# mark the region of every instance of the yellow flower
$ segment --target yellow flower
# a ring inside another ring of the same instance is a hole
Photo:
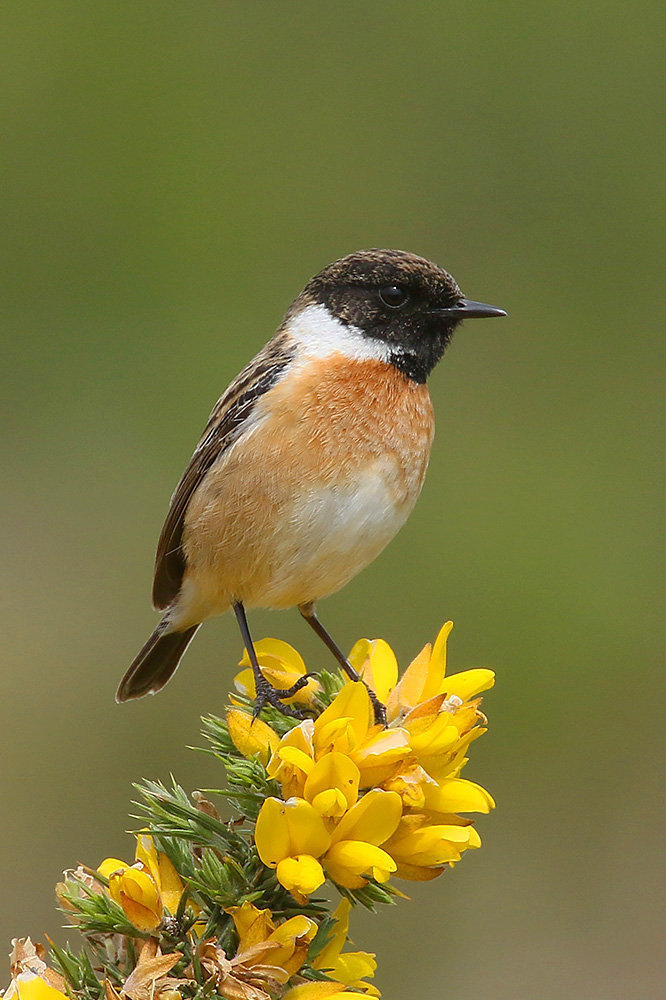
[[[248,713],[237,708],[232,708],[227,711],[226,719],[230,737],[238,750],[247,758],[256,756],[265,767],[280,743],[280,739],[277,733],[259,718],[255,719]]]
[[[344,753],[350,753],[366,739],[370,730],[374,727],[372,707],[365,685],[359,682],[347,682],[331,703],[317,718],[314,723],[313,742],[315,757],[319,758],[324,754],[335,750]]]
[[[23,971],[14,978],[4,995],[5,1000],[68,1000],[67,994],[50,985],[36,973],[28,971]]]
[[[465,763],[467,750],[472,741],[485,733],[486,729],[477,723],[485,718],[478,711],[479,700],[464,703],[456,696],[438,695],[413,709],[403,720],[403,727],[407,731],[410,746],[417,761],[434,780],[440,781],[448,777],[457,777]]]
[[[364,887],[370,877],[383,883],[394,873],[409,879],[431,879],[460,858],[462,852],[481,843],[470,821],[459,816],[459,812],[488,812],[495,806],[491,796],[482,786],[459,777],[470,743],[485,731],[476,693],[492,685],[495,676],[488,670],[474,670],[446,676],[446,641],[453,624],[449,622],[442,628],[433,647],[425,646],[399,681],[396,657],[384,640],[359,640],[351,651],[350,660],[388,705],[392,723],[387,729],[376,724],[366,685],[349,681],[315,721],[305,720],[286,734],[274,750],[267,769],[270,776],[280,781],[286,801],[268,800],[262,807],[256,830],[257,848],[264,863],[276,869],[277,878],[297,899],[306,897],[324,882],[324,873],[340,886],[352,889]]]
[[[291,989],[284,995],[283,1000],[325,1000],[323,998],[334,997],[338,1000],[358,1000],[359,993],[355,992],[347,991],[344,984],[340,983],[320,981],[322,982],[317,982],[302,984]]]
[[[257,850],[262,861],[266,866],[275,869],[278,880],[298,901],[302,901],[324,883],[325,877],[322,867],[318,860],[330,846],[331,839],[320,813],[306,800],[293,797],[285,802],[271,797],[264,802],[256,822],[255,839]]]
[[[433,646],[427,644],[412,662],[399,681],[396,658],[388,644],[381,640],[358,640],[350,654],[350,660],[366,682],[370,684],[387,706],[389,723],[398,721],[419,705],[438,695],[455,696],[464,702],[492,686],[494,682],[494,673],[487,669],[474,669],[446,676],[446,647],[448,637],[453,627],[453,622],[449,621],[442,627]]]
[[[246,901],[240,906],[228,907],[225,911],[232,916],[239,938],[239,950],[244,950],[268,939],[275,927],[270,909],[259,909],[250,902]]]
[[[402,818],[394,835],[383,845],[397,864],[397,877],[415,881],[427,881],[440,875],[446,866],[459,861],[463,851],[480,846],[481,842],[478,834],[468,821],[456,816],[447,816],[447,823],[432,823],[426,814],[410,813]]]
[[[314,723],[312,719],[307,719],[288,731],[280,741],[267,767],[267,774],[281,783],[283,797],[287,799],[295,796],[303,797],[304,789],[307,778],[314,766],[314,747],[313,743]]]
[[[163,905],[158,888],[152,876],[140,862],[130,867],[118,859],[108,858],[97,869],[100,874],[109,879],[109,894],[114,901],[120,904],[129,921],[142,932],[152,932],[160,925],[163,915]]]
[[[376,786],[389,777],[410,752],[407,732],[401,728],[388,729],[375,725],[373,708],[365,684],[358,682],[348,682],[329,706],[314,722],[313,745],[315,760],[320,759],[324,754],[335,751],[348,755],[360,771],[360,786],[364,788]]]
[[[48,967],[45,961],[45,948],[40,944],[36,944],[28,937],[13,939],[10,960],[12,980],[4,995],[5,1000],[63,1000],[67,997],[65,981],[61,975]]]
[[[360,787],[365,788],[376,786],[393,774],[397,767],[410,753],[407,731],[401,728],[385,729],[375,724],[372,705],[365,685],[358,682],[347,683],[333,701],[315,721],[306,720],[293,728],[280,741],[267,768],[268,774],[280,781],[285,799],[294,796],[304,797],[306,783],[316,763],[333,753],[347,757],[358,769]]]
[[[425,785],[437,785],[420,764],[408,760],[404,767],[400,768],[392,777],[383,783],[383,787],[387,790],[393,791],[400,795],[404,810],[415,809],[423,809],[425,805]]]
[[[386,641],[379,639],[373,640],[359,639],[349,653],[348,659],[351,664],[375,692],[382,703],[386,703],[392,690],[397,685],[399,672],[397,660],[393,651]]]
[[[322,970],[342,984],[356,988],[374,996],[380,996],[379,991],[373,986],[362,981],[365,977],[373,977],[377,966],[374,955],[366,952],[341,952],[347,940],[349,928],[349,915],[351,907],[349,900],[343,898],[333,915],[336,922],[333,935],[314,962],[314,968]]]
[[[432,818],[438,815],[445,815],[462,812],[472,812],[489,813],[495,806],[494,798],[483,787],[476,783],[462,778],[444,779],[441,783],[433,782],[424,784],[424,808]]]
[[[404,811],[414,810],[427,812],[433,818],[441,814],[449,814],[461,812],[475,812],[488,813],[495,805],[494,799],[483,787],[471,781],[460,778],[446,778],[438,783],[417,763],[396,774],[396,775],[384,784],[384,788],[397,792],[401,797]]]
[[[137,836],[136,860],[147,866],[157,885],[161,899],[171,914],[176,914],[184,888],[182,881],[171,861],[166,854],[157,852],[153,839],[148,833],[142,833]]]
[[[264,802],[256,823],[255,840],[259,855],[264,864],[275,869],[278,880],[300,902],[325,882],[324,869],[335,882],[347,888],[358,888],[367,884],[366,874],[384,883],[396,869],[395,861],[379,846],[397,829],[401,814],[401,800],[397,793],[374,789],[367,793],[343,815],[341,820],[330,832],[318,810],[306,800],[294,797],[285,802],[271,797]]]
[[[288,689],[307,673],[303,659],[297,651],[287,643],[276,639],[266,638],[254,643],[255,651],[262,674],[275,689]],[[238,665],[248,668],[237,674],[234,681],[237,689],[247,697],[254,699],[256,695],[255,681],[249,657],[246,650]],[[309,678],[307,684],[293,696],[284,700],[286,704],[310,704],[320,689],[319,682],[314,678]]]
[[[244,902],[242,906],[230,907],[226,912],[230,913],[234,921],[239,937],[239,952],[244,952],[263,942],[268,942],[276,945],[268,956],[269,965],[282,967],[290,976],[296,973],[306,960],[310,944],[317,932],[318,926],[314,921],[303,915],[298,915],[283,922],[276,926],[269,909],[260,910],[249,902]]]
[[[331,846],[321,860],[329,876],[338,884],[347,888],[359,888],[367,884],[366,875],[370,875],[380,882],[386,882],[397,867],[391,856],[380,846],[395,832],[400,820],[402,809],[400,797],[396,793],[379,789],[372,789],[364,795],[342,818],[331,834]]]
[[[109,895],[121,906],[129,921],[142,932],[152,932],[161,924],[165,905],[171,914],[176,913],[184,888],[183,884],[171,861],[165,854],[157,852],[152,838],[147,834],[139,834],[137,838],[136,862],[131,866],[115,858],[105,859],[96,871],[107,878]]]
[[[314,765],[305,782],[304,789],[304,798],[311,803],[324,819],[337,820],[357,802],[360,778],[360,770],[347,755],[334,751],[324,756]]]
[[[399,681],[391,690],[387,700],[387,714],[390,722],[405,716],[415,707],[439,695],[454,696],[464,702],[494,685],[494,672],[487,669],[474,669],[447,676],[446,671],[447,640],[454,623],[449,621],[442,627],[433,646],[427,644],[409,666]],[[377,654],[371,649],[365,669],[378,673],[381,665],[376,662]]]

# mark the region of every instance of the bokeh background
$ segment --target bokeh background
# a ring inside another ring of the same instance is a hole
[[[485,700],[491,733],[475,747],[467,774],[493,790],[499,808],[479,823],[485,845],[434,884],[406,887],[414,899],[374,918],[359,914],[352,929],[358,946],[377,951],[385,997],[642,999],[664,995],[664,869],[663,456],[664,264],[664,9],[655,4],[480,2],[127,2],[5,0],[0,11],[0,102],[2,118],[2,602],[2,782],[0,951],[17,935],[64,937],[51,888],[67,865],[129,855],[131,781],[174,773],[187,788],[216,785],[214,764],[194,753],[200,713],[220,710],[241,643],[230,617],[205,626],[173,683],[157,698],[118,708],[112,701],[117,681],[155,623],[149,600],[154,546],[172,490],[220,391],[267,338],[306,279],[328,261],[362,246],[396,246],[428,255],[454,272],[467,295],[505,306],[511,318],[463,328],[431,382],[439,429],[424,494],[408,525],[379,561],[321,609],[328,626],[347,648],[361,635],[386,637],[405,663],[449,616],[457,622],[450,644],[453,669],[492,664],[499,682]],[[295,613],[255,613],[254,633],[294,641],[312,664],[328,662]]]

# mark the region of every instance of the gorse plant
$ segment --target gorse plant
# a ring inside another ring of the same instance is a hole
[[[132,863],[109,857],[96,867],[68,871],[56,891],[63,911],[84,938],[80,952],[50,944],[50,954],[26,938],[13,942],[11,983],[4,1000],[150,1000],[215,1000],[310,1000],[380,994],[370,982],[376,967],[373,953],[346,950],[350,911],[358,903],[371,910],[400,896],[391,879],[433,880],[481,841],[466,812],[489,812],[494,803],[486,789],[460,776],[471,743],[486,731],[478,694],[493,685],[495,675],[484,668],[446,675],[446,643],[452,624],[445,624],[432,648],[427,644],[400,677],[395,656],[384,640],[359,640],[349,657],[365,682],[349,682],[338,672],[313,677],[291,700],[305,717],[300,721],[267,707],[261,719],[252,720],[253,676],[248,669],[239,674],[225,719],[210,715],[203,720],[206,749],[225,770],[224,788],[188,795],[175,781],[169,786],[149,780],[138,784],[136,852]],[[299,653],[282,641],[267,639],[255,644],[263,673],[276,688],[288,688],[307,671]],[[377,726],[366,683],[387,707],[388,726]],[[338,906],[315,894],[328,884],[338,892]]]

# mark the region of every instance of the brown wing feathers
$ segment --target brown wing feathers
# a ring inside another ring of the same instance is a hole
[[[158,542],[153,589],[153,605],[161,610],[170,606],[178,595],[185,568],[185,561],[181,546],[185,513],[191,498],[208,470],[220,455],[226,451],[240,434],[258,399],[276,383],[293,355],[285,336],[278,336],[268,343],[232,383],[213,409],[204,433],[172,497],[167,517]]]

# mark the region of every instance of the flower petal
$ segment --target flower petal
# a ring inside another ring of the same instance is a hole
[[[312,804],[319,814],[325,819],[339,819],[347,811],[348,803],[342,791],[337,788],[333,788],[323,790],[313,797]]]
[[[416,865],[427,866],[440,865],[446,862],[459,860],[461,853],[468,847],[470,839],[469,827],[449,825],[427,825],[419,829],[393,840],[386,845],[386,849],[396,861]]]
[[[343,898],[333,914],[334,924],[333,933],[322,950],[317,957],[314,963],[314,967],[320,969],[331,968],[333,962],[337,960],[345,944],[349,930],[349,915],[352,907],[349,899]]]
[[[300,969],[306,959],[310,944],[317,932],[318,926],[315,921],[301,914],[284,921],[273,931],[268,940],[281,946],[270,953],[269,964],[282,968],[292,975]]]
[[[253,643],[262,673],[273,687],[280,689],[289,687],[306,673],[305,663],[299,653],[287,643],[277,639],[266,638]],[[319,682],[314,678],[310,678],[306,686],[289,698],[285,699],[285,704],[298,703],[309,703],[320,688]],[[235,678],[237,688],[247,691],[253,698],[256,690],[253,676],[247,677],[247,671],[244,671]],[[245,652],[239,664],[241,666],[250,667],[249,655]]]
[[[410,755],[409,733],[404,729],[400,728],[390,728],[379,730],[370,735],[355,749],[350,752],[351,759],[357,764],[360,771],[360,783],[363,788],[378,786],[394,774],[397,765]]]
[[[469,670],[449,675],[442,681],[441,692],[448,696],[455,695],[461,698],[463,702],[492,687],[495,682],[495,673],[491,670],[484,668],[475,668]]]
[[[17,976],[15,982],[20,1000],[63,1000],[67,995],[47,983],[38,975],[29,971],[24,971]],[[340,989],[345,989],[342,985]]]
[[[312,719],[307,719],[286,733],[280,742],[266,769],[269,776],[277,779],[282,784],[283,799],[295,796],[302,797],[305,781],[307,776],[314,766],[314,756],[313,741],[314,723]]]
[[[363,841],[346,840],[334,844],[327,853],[323,861],[327,871],[333,880],[344,887],[356,887],[358,876],[371,875],[380,882],[385,882],[396,869],[396,863],[390,855],[379,847]],[[352,882],[348,880],[352,875]]]
[[[350,986],[361,986],[360,980],[366,977],[373,976],[377,966],[374,954],[363,952],[347,952],[340,955],[331,969],[331,974],[338,980]]]
[[[421,699],[421,694],[426,683],[431,655],[431,645],[427,644],[410,664],[388,699],[389,718],[395,718],[401,709],[410,708],[418,704]]]
[[[135,859],[149,870],[155,882],[159,882],[159,867],[158,852],[152,836],[146,831],[142,831],[137,836]]]
[[[240,693],[247,697],[252,699],[256,698],[256,686],[253,669],[248,668],[241,671],[234,676],[234,686]]]
[[[122,872],[130,866],[127,863],[114,858],[107,858],[98,866],[97,871],[106,878],[109,879],[111,875],[117,872]]]
[[[263,666],[262,659],[269,657],[276,658],[282,662],[282,669],[286,669],[295,674],[302,675],[306,673],[306,667],[303,659],[296,649],[286,642],[271,638],[265,638],[254,642],[254,647],[260,666]],[[238,666],[252,666],[246,649]]]
[[[355,644],[350,653],[348,659],[369,686],[377,695],[382,704],[386,702],[398,679],[398,666],[396,657],[390,646],[382,639],[373,640],[361,639]]]
[[[428,867],[427,866],[411,865],[404,862],[398,862],[395,877],[402,879],[413,881],[429,881],[441,876],[448,866],[444,865]]]
[[[143,932],[150,932],[156,929],[161,922],[162,916],[162,907],[156,903],[156,909],[150,908],[121,890],[119,902],[130,922],[138,929]]]
[[[179,875],[169,857],[163,853],[159,853],[158,857],[159,861],[159,887],[160,895],[164,904],[172,915],[175,915],[179,906],[184,887]]]
[[[345,748],[336,746],[331,741],[330,737],[326,734],[328,725],[333,722],[337,723],[342,719],[348,720],[356,744],[360,743],[374,721],[372,706],[367,689],[362,682],[348,682],[315,722],[314,733],[314,741],[318,756],[332,749],[339,749],[344,752]]]
[[[364,795],[345,815],[332,833],[331,842],[336,843],[343,840],[352,840],[363,841],[376,846],[380,845],[394,833],[399,823],[402,812],[402,803],[399,795],[395,792],[373,789]]]
[[[345,984],[326,981],[317,982],[302,984],[291,989],[284,995],[283,1000],[321,1000],[328,997],[335,997],[339,1000],[358,1000],[359,994],[355,992],[350,992],[345,990]]]
[[[322,815],[339,817],[356,802],[358,795],[360,772],[357,766],[347,755],[335,751],[323,756],[313,767],[305,783],[304,790],[304,797],[313,804]],[[342,794],[342,801],[336,795],[333,800],[329,795],[326,800],[320,798],[323,792],[336,790]],[[329,811],[329,804],[335,806],[335,811]],[[315,799],[319,799],[319,803],[315,805]]]
[[[308,896],[323,884],[325,880],[325,876],[322,866],[313,856],[300,854],[280,861],[276,869],[277,878],[286,889],[303,895]]]
[[[453,628],[453,621],[447,621],[440,630],[433,646],[428,681],[423,693],[423,701],[433,696],[442,690],[441,684],[446,674],[447,660],[447,640]]]
[[[274,923],[269,909],[259,909],[248,901],[244,901],[242,905],[227,908],[226,912],[232,916],[239,938],[239,950],[243,951],[250,947],[267,940],[275,929]]]
[[[459,741],[460,733],[456,726],[451,724],[451,717],[448,713],[444,712],[432,720],[428,726],[427,720],[419,720],[419,724],[409,728],[409,736],[410,746],[416,755],[438,755],[450,750]]]
[[[319,813],[310,803],[303,799],[292,797],[284,805],[285,815],[290,837],[290,855],[308,854],[319,858],[329,847],[331,840],[330,836]]]
[[[424,785],[425,808],[441,813],[475,812],[488,813],[495,805],[494,799],[482,786],[462,778],[445,779],[440,785],[430,784]]]
[[[279,862],[291,854],[291,844],[290,835],[285,813],[285,802],[270,796],[263,804],[257,819],[255,829],[255,841],[258,853],[263,863],[268,867],[275,868]]]
[[[315,763],[313,759],[304,751],[295,746],[284,745],[277,750],[278,761],[288,764],[302,771],[305,775],[309,775],[313,768]]]
[[[231,708],[227,713],[226,718],[229,734],[234,744],[241,754],[248,758],[256,756],[265,767],[278,746],[280,739],[277,733],[259,718],[255,719],[248,713],[236,708]]]

